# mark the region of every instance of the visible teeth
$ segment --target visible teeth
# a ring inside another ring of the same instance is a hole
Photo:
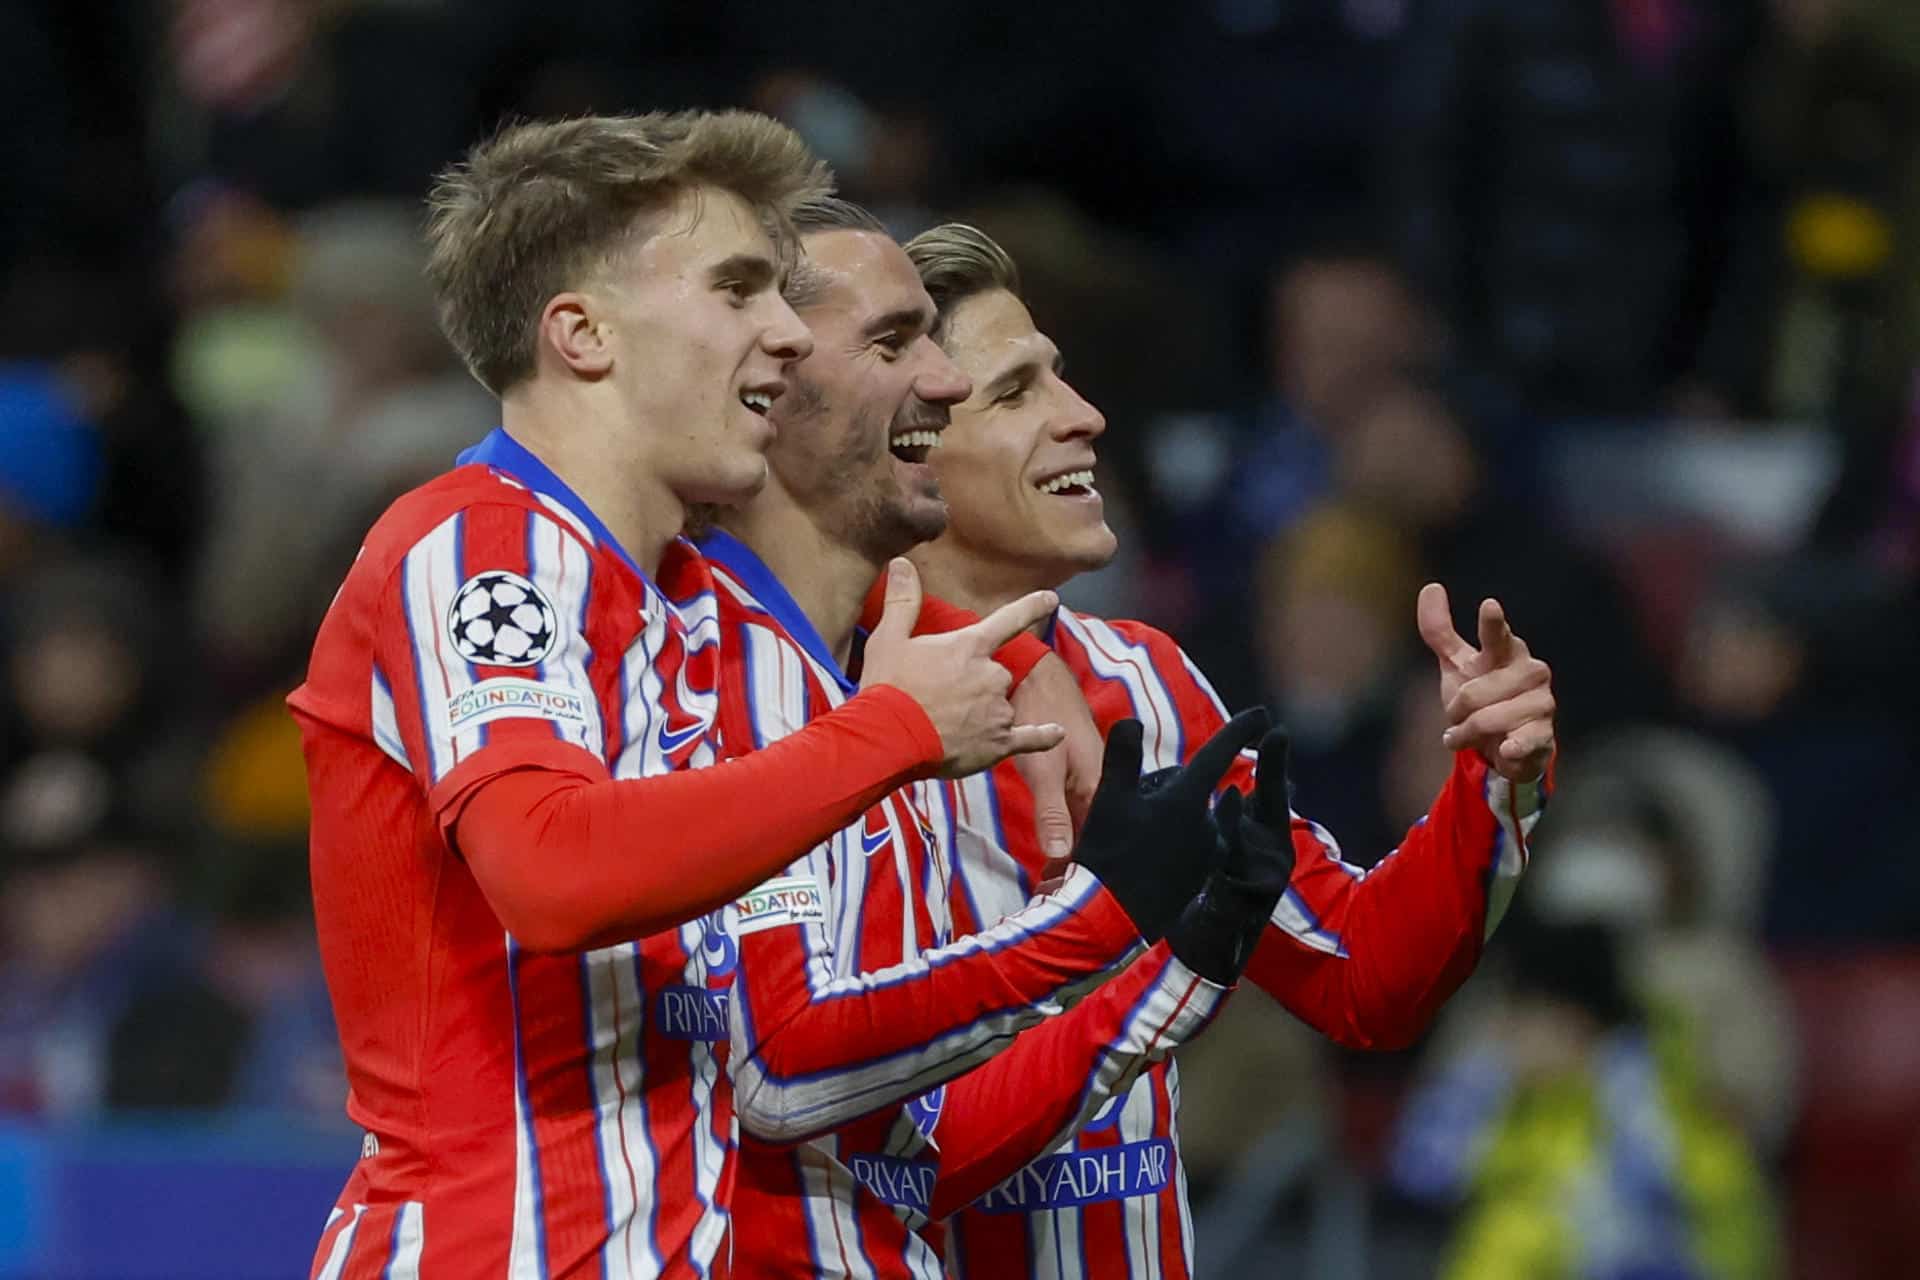
[[[893,447],[907,448],[916,447],[939,448],[941,432],[932,430],[919,430],[906,432],[892,436],[889,443]]]
[[[1082,470],[1058,476],[1038,486],[1041,492],[1048,494],[1058,493],[1070,488],[1080,487],[1093,488],[1094,476],[1092,470]]]
[[[742,391],[740,398],[744,404],[758,412],[767,412],[770,408],[774,398],[765,392],[753,391]]]

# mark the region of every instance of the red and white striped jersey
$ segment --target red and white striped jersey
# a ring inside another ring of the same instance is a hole
[[[733,1172],[725,1006],[734,952],[719,912],[643,940],[581,954],[539,954],[517,947],[442,834],[463,795],[502,770],[548,763],[634,779],[715,760],[719,625],[705,562],[686,542],[670,548],[656,587],[540,461],[497,431],[462,466],[403,497],[376,523],[320,629],[306,682],[289,699],[304,734],[313,802],[311,857],[319,943],[348,1069],[348,1112],[366,1131],[362,1152],[320,1241],[312,1268],[317,1276],[701,1277],[716,1272]],[[635,833],[636,858],[650,839],[680,839],[676,832]]]
[[[1343,861],[1331,833],[1295,814],[1296,871],[1246,974],[1302,1019],[1343,1044],[1366,1048],[1409,1043],[1470,972],[1527,862],[1527,839],[1541,807],[1539,788],[1512,788],[1473,753],[1462,752],[1436,803],[1396,850],[1366,872]],[[1153,1066],[1088,1122],[1073,1141],[991,1191],[949,1221],[947,1266],[957,1277],[1163,1277],[1176,1280],[1192,1275],[1193,1238],[1177,1141],[1178,1078],[1171,1059]],[[1051,643],[1077,676],[1101,731],[1127,716],[1144,723],[1144,769],[1179,765],[1227,720],[1225,710],[1204,676],[1169,637],[1139,623],[1106,621],[1060,609]],[[1032,835],[1031,800],[1016,768],[1004,766],[954,785],[951,897],[956,929],[978,929],[1023,901],[1045,862]],[[1245,751],[1223,784],[1251,789],[1254,755]],[[950,1106],[942,1123],[980,1123]],[[1089,1089],[1090,1078],[1058,1087]]]
[[[940,1276],[940,1235],[922,1216],[912,1222],[860,1183],[889,1173],[906,1185],[932,1176],[928,1163],[883,1154],[899,1106],[1006,1046],[1019,1030],[1066,1006],[1139,949],[1130,923],[1101,921],[1112,900],[1089,873],[1076,868],[1053,893],[1021,905],[978,935],[953,940],[945,897],[950,863],[939,840],[945,794],[940,784],[919,784],[894,794],[767,886],[766,906],[743,909],[735,927],[738,944],[732,1062],[742,1134],[731,1259],[735,1276]],[[718,533],[704,542],[719,594],[724,660],[720,720],[726,741],[761,746],[828,712],[854,689],[810,623],[759,559],[738,541]],[[1158,947],[1143,982],[1134,965],[1057,1023],[1070,1025],[1128,993],[1119,1019],[1177,1032],[1210,1016],[1220,991],[1181,970]],[[1066,1124],[1058,1123],[1003,1169],[1009,1174],[1058,1139]],[[1094,1050],[1116,1057],[1111,1016]],[[1143,987],[1176,991],[1150,1009]],[[1145,1066],[1144,1046],[1114,1068]]]

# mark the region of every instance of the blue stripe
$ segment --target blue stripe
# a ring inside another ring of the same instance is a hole
[[[546,1280],[549,1274],[544,1225],[544,1200],[539,1158],[539,1148],[535,1140],[533,1111],[529,1100],[521,1020],[518,972],[520,961],[519,947],[509,937],[508,944],[509,990],[514,1029],[516,1091],[523,1119],[523,1137],[527,1144],[532,1185],[534,1230],[537,1266],[541,1280]]]

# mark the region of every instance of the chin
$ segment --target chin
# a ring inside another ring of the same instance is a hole
[[[735,506],[748,501],[763,490],[769,477],[769,467],[763,455],[755,454],[750,461],[743,460],[736,464],[702,477],[685,488],[681,494],[682,500],[689,503]]]
[[[1057,562],[1071,566],[1073,575],[1094,572],[1106,567],[1118,554],[1118,538],[1103,524],[1095,531],[1089,531],[1061,540],[1055,547]]]

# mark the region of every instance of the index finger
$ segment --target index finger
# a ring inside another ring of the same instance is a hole
[[[1271,716],[1265,707],[1256,707],[1237,714],[1203,744],[1180,772],[1178,784],[1187,791],[1210,795],[1240,752],[1264,735],[1271,723]]]
[[[967,629],[985,643],[988,653],[996,651],[1021,632],[1045,620],[1058,606],[1058,596],[1050,590],[1039,590],[1003,605]]]
[[[1481,602],[1478,619],[1478,632],[1482,650],[1496,667],[1507,666],[1516,659],[1518,644],[1500,602],[1490,597]]]

